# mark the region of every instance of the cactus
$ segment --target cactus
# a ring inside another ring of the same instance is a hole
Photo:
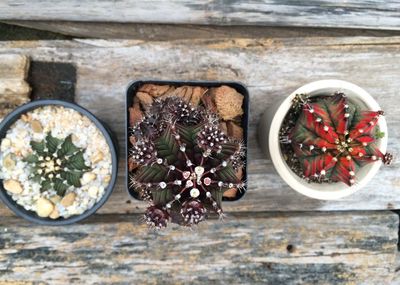
[[[289,130],[286,138],[293,148],[294,152],[300,163],[305,178],[312,181],[343,182],[350,186],[356,183],[356,174],[360,167],[376,161],[383,161],[386,165],[392,161],[392,155],[388,153],[382,154],[375,142],[383,134],[376,128],[379,117],[383,115],[383,111],[364,111],[350,101],[344,93],[337,92],[332,96],[322,96],[314,98],[303,98],[297,95],[294,101],[293,110],[297,110],[298,116],[293,128]],[[281,143],[286,137],[281,138]]]
[[[26,157],[25,156],[24,161],[30,164],[30,173],[29,178],[39,183],[41,192],[53,189],[56,191],[59,196],[63,197],[66,191],[70,186],[79,187],[81,186],[80,179],[82,176],[90,167],[86,166],[85,161],[83,156],[84,150],[78,147],[73,144],[71,135],[63,140],[53,137],[50,132],[46,135],[45,139],[39,142],[31,140],[30,144],[33,152]]]
[[[144,199],[148,200],[150,204],[146,211],[144,218],[148,225],[155,228],[165,228],[170,221],[186,226],[195,225],[205,220],[208,212],[213,211],[223,218],[223,212],[221,205],[223,192],[231,188],[236,188],[241,191],[244,189],[244,183],[236,174],[236,170],[243,165],[244,147],[242,143],[230,138],[220,130],[218,117],[204,109],[202,106],[194,107],[177,97],[171,97],[164,100],[155,100],[144,116],[143,120],[135,125],[132,129],[132,133],[130,157],[138,166],[135,172],[131,174],[130,184]]]

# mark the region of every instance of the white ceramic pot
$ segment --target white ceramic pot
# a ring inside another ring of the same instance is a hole
[[[352,194],[364,187],[373,177],[379,169],[382,163],[381,161],[371,163],[361,168],[356,175],[356,184],[350,187],[344,183],[340,182],[329,184],[309,183],[297,176],[289,167],[283,158],[279,141],[279,131],[282,123],[291,105],[292,101],[296,94],[306,93],[310,96],[321,95],[330,95],[337,91],[342,91],[355,103],[370,110],[376,111],[381,109],[378,104],[368,92],[358,86],[348,82],[340,80],[320,80],[304,85],[295,91],[283,100],[277,102],[267,109],[261,118],[258,130],[259,144],[262,149],[272,161],[277,171],[284,181],[293,189],[302,194],[312,198],[324,200],[335,200]],[[378,125],[381,131],[386,135],[376,143],[383,154],[386,152],[388,132],[385,117],[380,117]]]

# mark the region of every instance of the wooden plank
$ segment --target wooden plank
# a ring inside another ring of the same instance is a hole
[[[41,20],[64,21],[120,22],[151,23],[221,25],[254,25],[322,27],[349,27],[400,30],[400,4],[397,0],[383,1],[376,0],[370,1],[344,1],[320,0],[310,2],[302,1],[281,1],[277,2],[272,0],[240,1],[201,0],[194,3],[190,0],[168,1],[163,0],[141,1],[134,2],[127,0],[114,1],[106,0],[98,2],[94,5],[92,1],[86,0],[61,1],[43,0],[34,1],[24,0],[16,1],[0,1],[0,20]]]
[[[300,37],[330,37],[373,36],[394,36],[399,35],[399,31],[387,30],[348,29],[337,29],[333,28],[327,29],[296,27],[276,27],[254,26],[227,26],[205,25],[182,25],[160,24],[120,23],[50,21],[6,21],[5,23],[12,25],[9,29],[19,26],[39,30],[47,31],[75,37],[110,39],[122,39],[157,40],[164,41],[188,39],[210,39],[233,38],[259,38],[272,37],[277,38]],[[20,33],[14,33],[19,38],[13,39],[10,34],[8,40],[13,40],[21,39]]]
[[[83,284],[89,283],[114,284],[160,284],[254,284],[388,284],[394,275],[397,246],[398,217],[395,213],[385,212],[312,213],[242,215],[238,217],[233,217],[222,224],[215,220],[203,224],[193,231],[178,230],[175,226],[160,232],[148,231],[136,215],[101,215],[87,223],[70,227],[35,227],[12,218],[0,220],[0,280],[42,282],[50,284]]]
[[[395,270],[395,274],[393,279],[392,280],[390,284],[393,285],[395,285],[400,284],[400,253],[397,254],[395,265],[396,264]]]
[[[0,79],[0,104],[9,104],[21,105],[29,101],[30,86],[26,81],[22,80],[6,80]]]
[[[225,211],[314,211],[400,209],[400,165],[397,160],[392,166],[383,168],[367,187],[353,195],[338,201],[320,201],[307,198],[290,189],[277,174],[269,160],[264,159],[256,141],[256,131],[258,119],[263,110],[277,100],[289,94],[298,87],[313,80],[328,78],[336,78],[348,80],[362,86],[376,98],[386,112],[389,129],[389,149],[396,153],[400,153],[400,134],[398,108],[395,103],[400,85],[398,80],[400,61],[400,37],[380,38],[350,38],[324,38],[262,39],[196,40],[165,42],[94,40],[26,42],[0,42],[0,54],[9,52],[29,54],[34,60],[67,62],[74,64],[77,68],[76,101],[99,116],[103,120],[117,133],[123,158],[124,132],[124,107],[126,87],[131,80],[142,78],[216,80],[237,80],[243,82],[249,86],[251,101],[249,156],[249,191],[240,202],[225,203]],[[129,199],[125,190],[124,161],[121,159],[119,177],[115,191],[107,204],[101,209],[100,213],[114,213],[141,212],[147,204]],[[0,210],[1,215],[10,215],[2,206]]]
[[[394,277],[391,282],[391,283],[389,284],[394,285],[400,284],[400,251],[398,251],[396,256],[395,265],[395,273]],[[399,211],[394,211],[398,216],[400,213]],[[400,241],[398,241],[398,250],[400,247]],[[400,235],[400,231],[399,229],[399,233]]]
[[[29,58],[23,55],[11,54],[4,54],[0,56],[0,107],[9,106],[16,106],[20,105],[29,101],[30,88],[28,83],[26,81],[28,75],[29,65]]]
[[[28,75],[29,65],[29,58],[23,55],[11,54],[0,55],[0,110],[1,108],[0,116],[0,120],[14,108],[27,102],[31,99],[29,97],[31,89],[29,85],[26,81]]]
[[[23,80],[27,79],[29,67],[29,59],[25,56],[18,55],[12,54],[2,54],[4,55],[0,55],[0,78],[1,80],[8,79],[14,79]]]

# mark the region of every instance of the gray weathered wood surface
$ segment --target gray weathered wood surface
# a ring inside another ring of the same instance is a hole
[[[400,4],[399,0],[381,1],[377,0],[367,1],[337,1],[327,0],[305,1],[288,1],[258,0],[252,1],[202,0],[198,1],[182,0],[169,1],[165,0],[137,1],[122,0],[118,1],[106,0],[96,2],[85,0],[58,1],[50,0],[20,0],[16,1],[0,1],[0,20],[39,20],[72,21],[119,22],[152,23],[220,25],[256,25],[283,26],[328,27],[339,27],[385,29],[400,30]]]
[[[121,158],[123,157],[124,133],[124,116],[125,88],[131,80],[150,77],[159,79],[236,80],[244,82],[249,87],[251,100],[249,159],[249,191],[241,201],[232,203],[224,203],[227,212],[260,211],[323,211],[400,209],[400,163],[395,161],[392,166],[382,168],[368,186],[350,197],[337,201],[319,201],[304,197],[290,189],[276,173],[270,161],[265,159],[258,146],[255,137],[257,122],[261,112],[275,100],[286,96],[298,87],[313,80],[332,78],[344,79],[362,86],[376,98],[386,112],[389,129],[389,149],[395,153],[400,153],[400,119],[396,99],[400,88],[398,78],[400,74],[400,37],[378,38],[339,38],[244,39],[212,40],[196,40],[161,42],[122,40],[85,40],[63,41],[21,42],[0,42],[0,53],[20,53],[29,55],[35,60],[69,62],[77,65],[77,76],[76,97],[78,102],[92,111],[112,127],[117,134],[121,148]],[[123,158],[120,163],[119,179],[115,191],[106,205],[101,209],[99,213],[141,213],[146,204],[130,199],[125,192],[123,168],[125,164]],[[3,216],[11,214],[1,206],[0,212]]]
[[[0,285],[10,280],[16,284],[20,281],[47,284],[230,284],[388,284],[394,278],[398,221],[397,215],[385,211],[379,212],[338,213],[334,215],[326,213],[299,213],[295,215],[279,214],[240,215],[240,217],[232,217],[222,225],[217,221],[209,221],[193,231],[172,228],[159,232],[148,232],[137,215],[100,215],[85,223],[71,227],[35,227],[15,219],[0,220]]]
[[[390,211],[361,211],[341,212],[337,211],[400,209],[400,165],[397,161],[393,166],[381,170],[368,187],[355,195],[340,201],[323,202],[306,198],[289,189],[275,172],[270,161],[264,159],[255,140],[256,123],[261,112],[276,99],[285,96],[302,84],[318,79],[337,78],[351,81],[363,87],[376,98],[386,112],[390,130],[389,148],[399,154],[400,122],[395,102],[398,96],[400,68],[400,37],[352,37],[356,31],[277,28],[264,31],[262,27],[250,27],[170,26],[107,24],[94,23],[22,22],[23,24],[74,35],[113,38],[132,37],[138,40],[92,40],[21,42],[0,42],[0,55],[9,53],[26,54],[39,61],[60,61],[74,64],[77,68],[76,98],[78,102],[107,122],[117,134],[121,148],[124,141],[124,92],[129,80],[143,78],[176,79],[238,80],[248,84],[251,96],[249,191],[241,201],[223,205],[229,217],[222,224],[212,219],[193,231],[173,227],[159,233],[149,232],[139,219],[146,204],[129,198],[124,187],[124,159],[119,164],[120,171],[116,189],[107,204],[92,218],[82,224],[60,228],[53,228],[33,226],[15,217],[0,203],[0,284],[134,284],[138,283],[165,284],[399,284],[397,245],[398,216]],[[361,23],[363,17],[384,13],[385,17],[367,22],[377,28],[399,11],[392,10],[393,0],[383,9],[369,12],[370,7],[383,4],[371,1],[362,12],[350,9],[354,3],[336,3],[337,7],[347,5],[347,10],[340,11],[334,8],[318,8],[356,16],[351,21]],[[0,19],[4,10],[2,5],[25,5],[24,1],[0,3]],[[342,26],[335,15],[325,15],[329,19],[318,22],[324,24],[336,18],[335,26]],[[89,13],[108,5],[109,1],[103,1],[102,5],[80,12]],[[376,31],[365,30],[356,34],[374,36]],[[127,1],[114,2],[110,7],[121,8]],[[59,12],[45,9],[41,12],[43,17],[45,11],[52,17]],[[375,36],[389,36],[396,32],[384,31]],[[216,14],[214,10],[203,17],[211,17]],[[42,5],[45,1],[37,1],[31,5]],[[87,1],[80,1],[80,7],[87,5]],[[311,2],[310,7],[323,2]],[[152,41],[152,36],[163,42]],[[303,19],[306,14],[292,20]],[[265,213],[271,211],[288,213]],[[26,13],[29,18],[33,10]]]

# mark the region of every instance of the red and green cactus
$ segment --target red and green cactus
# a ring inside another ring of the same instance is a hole
[[[317,98],[305,99],[298,96],[295,100],[299,109],[299,115],[293,128],[289,131],[287,139],[293,148],[294,152],[300,163],[305,179],[318,180],[337,182],[341,181],[350,186],[356,183],[356,176],[358,169],[366,164],[382,160],[386,164],[390,163],[392,155],[388,153],[384,154],[380,151],[376,143],[379,135],[376,128],[379,118],[383,115],[383,111],[364,111],[350,101],[344,93],[337,92],[332,96],[321,96]]]
[[[187,226],[191,226],[205,220],[208,212],[214,212],[223,218],[223,212],[221,205],[223,192],[234,187],[242,191],[245,185],[236,174],[236,170],[243,165],[244,145],[240,142],[227,136],[219,127],[219,120],[217,116],[209,112],[202,107],[193,107],[175,96],[164,100],[156,100],[148,110],[142,121],[136,124],[132,129],[133,143],[130,154],[131,159],[139,166],[130,178],[131,185],[144,199],[148,200],[150,204],[144,216],[146,222],[150,227],[165,228],[170,221]]]

